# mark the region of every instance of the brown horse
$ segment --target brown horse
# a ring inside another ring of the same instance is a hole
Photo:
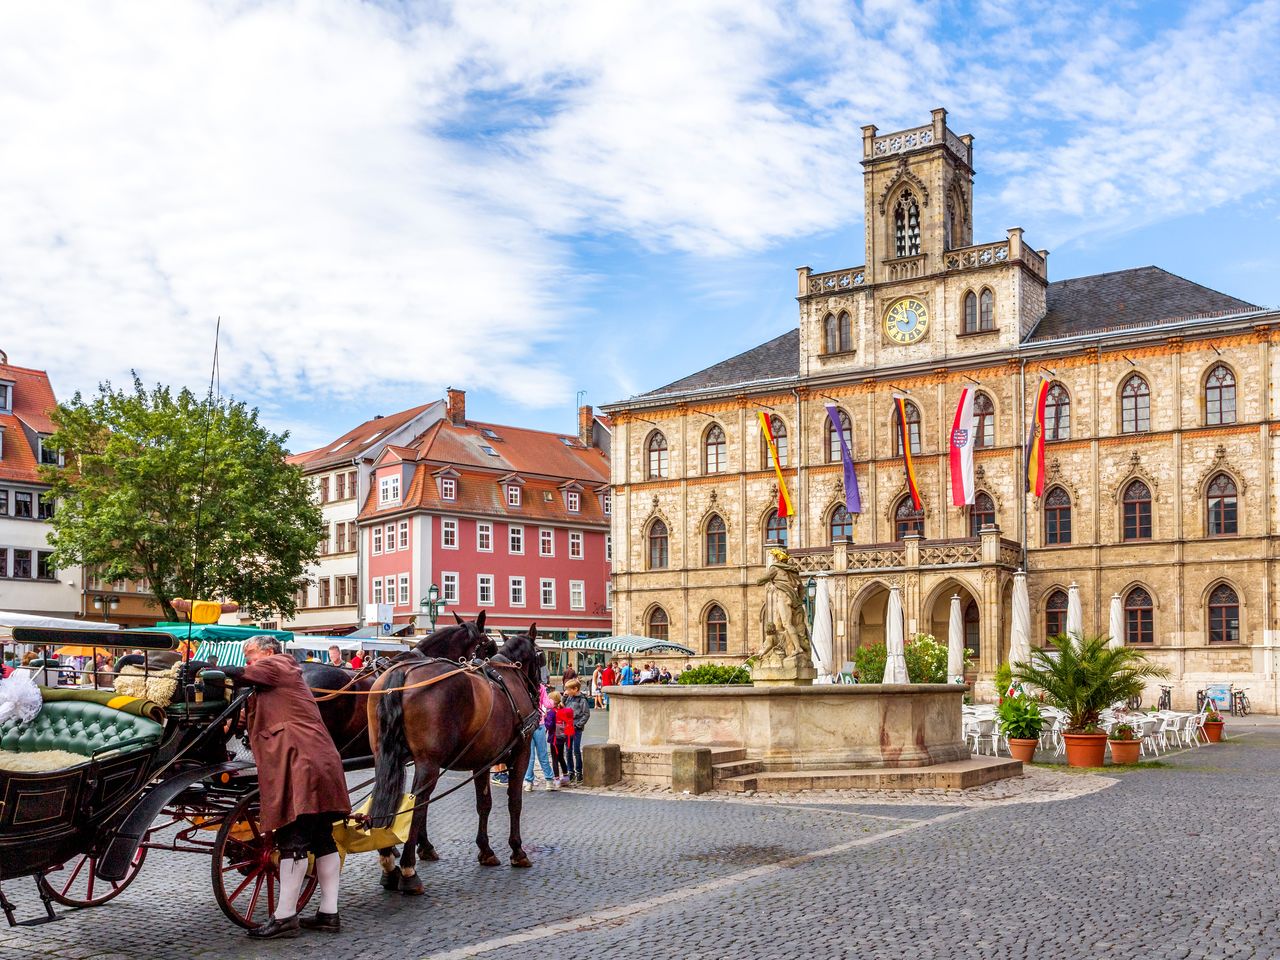
[[[489,770],[498,761],[509,765],[508,799],[512,867],[531,867],[520,837],[522,773],[527,768],[532,730],[538,719],[537,695],[542,655],[536,650],[536,623],[525,634],[508,639],[486,670],[468,670],[438,661],[397,665],[377,680],[367,704],[369,737],[376,759],[376,778],[369,818],[376,827],[392,823],[403,795],[405,765],[412,759],[415,769],[412,791],[416,807],[397,873],[393,858],[383,857],[384,887],[415,896],[424,890],[416,871],[415,843],[423,845],[425,859],[437,859],[426,837],[427,803],[443,770],[469,771],[473,774],[479,825],[476,839],[480,864],[491,867],[499,862],[489,843],[487,824],[492,805]]]

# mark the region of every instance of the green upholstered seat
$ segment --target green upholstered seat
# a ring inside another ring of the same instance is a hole
[[[201,702],[179,702],[171,703],[165,710],[168,715],[183,717],[200,717],[215,718],[228,707],[228,702],[224,700],[207,701]]]
[[[163,732],[163,725],[148,718],[134,715],[101,704],[84,701],[54,701],[45,703],[31,722],[22,725],[14,718],[0,723],[0,749],[12,752],[32,752],[50,750],[63,750],[87,757],[118,748],[141,749],[158,744]]]

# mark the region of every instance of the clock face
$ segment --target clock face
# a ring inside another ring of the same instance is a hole
[[[913,344],[922,338],[928,330],[929,319],[927,307],[920,299],[913,297],[905,297],[895,302],[885,313],[884,326],[886,336],[895,343],[904,344]]]

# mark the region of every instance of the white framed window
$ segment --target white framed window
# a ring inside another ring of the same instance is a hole
[[[572,610],[585,610],[585,585],[584,581],[578,580],[569,580],[569,605]]]
[[[602,509],[605,516],[610,516],[611,512],[612,498],[611,489],[606,489],[602,495]]]
[[[613,557],[612,544],[612,539],[611,534],[606,534],[605,544],[606,562],[612,562]]]
[[[513,525],[508,527],[509,537],[509,553],[521,556],[524,552],[524,530],[523,526]]]
[[[566,506],[568,511],[576,513],[580,511],[580,494],[576,491],[566,491]]]
[[[492,532],[493,532],[492,524],[487,522],[477,522],[476,527],[476,550],[483,552],[492,552],[493,546]]]
[[[605,587],[605,610],[612,610],[612,596],[613,588],[611,582],[606,582]]]
[[[379,556],[383,551],[383,538],[381,525],[372,529],[372,553]]]
[[[405,550],[409,548],[409,522],[406,520],[401,520],[398,526],[398,542],[400,550]]]
[[[450,604],[459,604],[459,574],[456,572],[441,572],[441,596],[443,600]]]
[[[400,478],[398,474],[394,474],[390,476],[381,478],[379,482],[379,501],[380,505],[398,503],[400,499]]]
[[[7,382],[0,382],[0,413],[12,413],[12,384]]]
[[[456,499],[457,488],[455,479],[451,478],[441,478],[441,497],[445,500],[452,501]]]
[[[394,523],[390,523],[386,525],[385,548],[385,553],[396,552],[396,527]]]
[[[506,488],[507,505],[511,507],[519,507],[521,504],[521,486],[514,484],[509,484]]]
[[[552,578],[543,578],[540,582],[540,601],[542,609],[551,609],[555,607],[556,603],[556,581]]]
[[[407,606],[410,601],[410,579],[408,574],[402,574],[399,578],[399,590],[398,603],[402,606]]]
[[[458,520],[446,518],[441,520],[441,545],[442,549],[458,549]]]
[[[523,607],[525,604],[525,578],[521,576],[519,577],[511,577],[509,580],[509,587],[510,605],[514,607]]]
[[[374,578],[372,582],[372,588],[373,604],[379,604],[383,602],[383,583],[382,578]]]
[[[569,557],[572,559],[583,559],[584,553],[584,548],[583,533],[580,531],[569,531]]]
[[[490,606],[494,605],[494,576],[489,574],[481,574],[477,576],[478,601],[478,605],[485,606]]]
[[[543,528],[539,530],[539,555],[545,557],[550,557],[554,556],[554,530]]]

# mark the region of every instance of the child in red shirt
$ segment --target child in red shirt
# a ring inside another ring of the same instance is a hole
[[[567,752],[574,735],[574,716],[572,707],[563,704],[560,697],[557,695],[552,698],[556,700],[555,717],[555,732],[553,754],[559,760],[555,767],[560,771],[559,782],[562,786],[571,782],[568,773],[568,756]]]

